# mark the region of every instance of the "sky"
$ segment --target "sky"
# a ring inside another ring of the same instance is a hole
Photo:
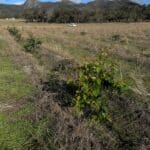
[[[0,0],[0,3],[7,4],[18,4],[16,5],[22,4],[26,1],[24,0]],[[78,2],[82,2],[86,3],[90,1],[91,0],[73,0],[71,1]],[[142,2],[146,4],[150,4],[150,0],[141,0]],[[50,2],[60,1],[58,0],[39,0],[44,2],[45,1],[52,1]],[[136,0],[134,1],[139,1],[137,0]]]

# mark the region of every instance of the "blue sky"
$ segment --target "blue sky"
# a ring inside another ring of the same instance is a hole
[[[24,3],[25,0],[0,0],[0,3],[6,3],[6,4],[21,4]],[[85,2],[86,3],[86,2],[89,2],[90,0],[72,0],[72,1],[76,1],[76,2]],[[143,1],[143,3],[145,3],[145,4],[150,4],[150,0],[140,0]],[[53,2],[56,1],[56,0],[40,0],[40,1],[53,1]],[[135,1],[137,1],[135,0]],[[57,0],[58,1],[58,0]]]

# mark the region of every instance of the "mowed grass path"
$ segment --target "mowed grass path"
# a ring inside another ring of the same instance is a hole
[[[34,92],[34,87],[28,81],[23,71],[18,67],[14,64],[10,57],[5,54],[5,49],[8,48],[7,42],[2,39],[2,37],[0,37],[0,150],[13,149],[18,150],[22,149],[22,147],[25,142],[29,132],[29,128],[33,125],[31,123],[24,119],[22,119],[22,116],[24,116],[28,113],[32,111],[32,106],[31,104],[26,102],[26,103],[19,106],[19,104],[23,99],[28,97],[32,95]]]

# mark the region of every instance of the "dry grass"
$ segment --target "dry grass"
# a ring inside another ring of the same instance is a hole
[[[40,23],[39,24],[33,23],[25,23],[21,20],[13,21],[7,21],[1,20],[0,22],[1,30],[5,29],[9,26],[15,26],[20,30],[24,37],[26,37],[31,33],[35,36],[39,38],[43,41],[42,49],[36,57],[39,59],[41,64],[45,66],[49,71],[49,69],[53,63],[54,65],[56,61],[67,58],[75,59],[79,63],[84,63],[82,62],[93,60],[97,54],[102,48],[106,48],[116,57],[120,59],[121,66],[122,68],[122,72],[126,74],[127,78],[132,78],[133,80],[137,79],[137,84],[141,83],[133,88],[137,91],[141,88],[145,91],[140,93],[147,93],[149,96],[149,85],[142,79],[145,78],[147,82],[149,78],[149,60],[150,50],[149,46],[150,36],[150,23],[112,23],[92,24],[94,23],[88,24],[79,24],[76,28],[69,27],[64,24],[50,24],[44,23],[46,24]],[[4,38],[7,38],[7,34],[5,34]]]
[[[0,20],[0,39],[3,39],[9,46],[9,48],[5,48],[5,53],[3,50],[1,53],[10,57],[15,65],[19,66],[25,73],[29,80],[33,82],[35,86],[41,87],[41,81],[45,80],[46,76],[50,73],[52,68],[59,62],[61,62],[66,59],[72,59],[81,64],[87,61],[93,61],[102,48],[108,49],[112,57],[117,58],[120,65],[120,71],[124,78],[127,82],[143,103],[138,103],[133,100],[119,100],[117,99],[111,102],[113,108],[110,108],[114,121],[112,127],[105,125],[94,127],[95,134],[88,127],[85,120],[79,120],[74,116],[72,108],[63,108],[54,101],[52,96],[59,93],[51,93],[51,91],[40,91],[39,96],[35,98],[35,115],[28,117],[32,120],[37,120],[50,113],[47,117],[54,119],[54,123],[52,126],[56,131],[53,135],[55,139],[53,144],[58,145],[59,149],[84,149],[83,145],[87,145],[86,149],[90,149],[92,144],[94,149],[99,149],[98,147],[109,149],[116,148],[118,139],[124,142],[121,138],[127,138],[125,126],[133,127],[130,139],[126,139],[130,142],[134,141],[134,133],[138,137],[140,134],[141,128],[139,132],[140,121],[148,119],[147,114],[144,109],[149,104],[150,76],[150,49],[149,45],[150,37],[150,23],[117,23],[87,24],[79,24],[75,29],[64,24],[25,23],[21,20],[12,21]],[[7,26],[14,26],[19,29],[24,38],[28,37],[28,35],[32,33],[36,37],[40,38],[43,42],[40,50],[36,53],[31,54],[24,52],[22,46],[11,37],[7,31]],[[136,118],[136,113],[137,109],[141,113],[145,112],[144,118]],[[143,124],[143,132],[147,130],[147,123]],[[130,118],[130,113],[134,119]],[[123,108],[127,106],[127,110]],[[131,132],[128,130],[127,134]],[[99,138],[95,137],[96,134]],[[36,138],[39,138],[38,134]],[[64,140],[61,140],[63,136]],[[123,133],[121,136],[120,132]]]

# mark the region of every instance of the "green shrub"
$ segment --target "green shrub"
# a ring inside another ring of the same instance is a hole
[[[40,39],[36,38],[35,38],[31,33],[27,39],[23,39],[21,36],[21,34],[19,30],[15,27],[8,27],[7,29],[12,36],[14,36],[17,41],[21,43],[19,44],[23,44],[23,46],[25,50],[25,51],[29,52],[33,52],[37,49],[41,47],[40,46],[42,43]]]
[[[17,41],[20,41],[22,37],[21,38],[21,34],[19,30],[15,27],[8,27],[7,29],[12,36],[14,36]]]
[[[76,91],[75,100],[75,107],[81,115],[83,115],[91,119],[92,119],[100,121],[109,119],[108,114],[108,99],[110,99],[113,94],[119,94],[125,90],[127,86],[126,85],[121,79],[120,81],[116,79],[118,75],[117,69],[117,65],[110,60],[105,52],[102,52],[99,57],[99,58],[96,62],[87,64],[79,68],[78,78],[75,82],[78,86],[78,90]]]
[[[34,35],[30,35],[29,38],[28,38],[24,41],[24,45],[23,46],[25,50],[25,51],[29,52],[33,52],[37,49],[39,49],[41,44],[42,44],[42,41],[39,39],[32,36]]]

